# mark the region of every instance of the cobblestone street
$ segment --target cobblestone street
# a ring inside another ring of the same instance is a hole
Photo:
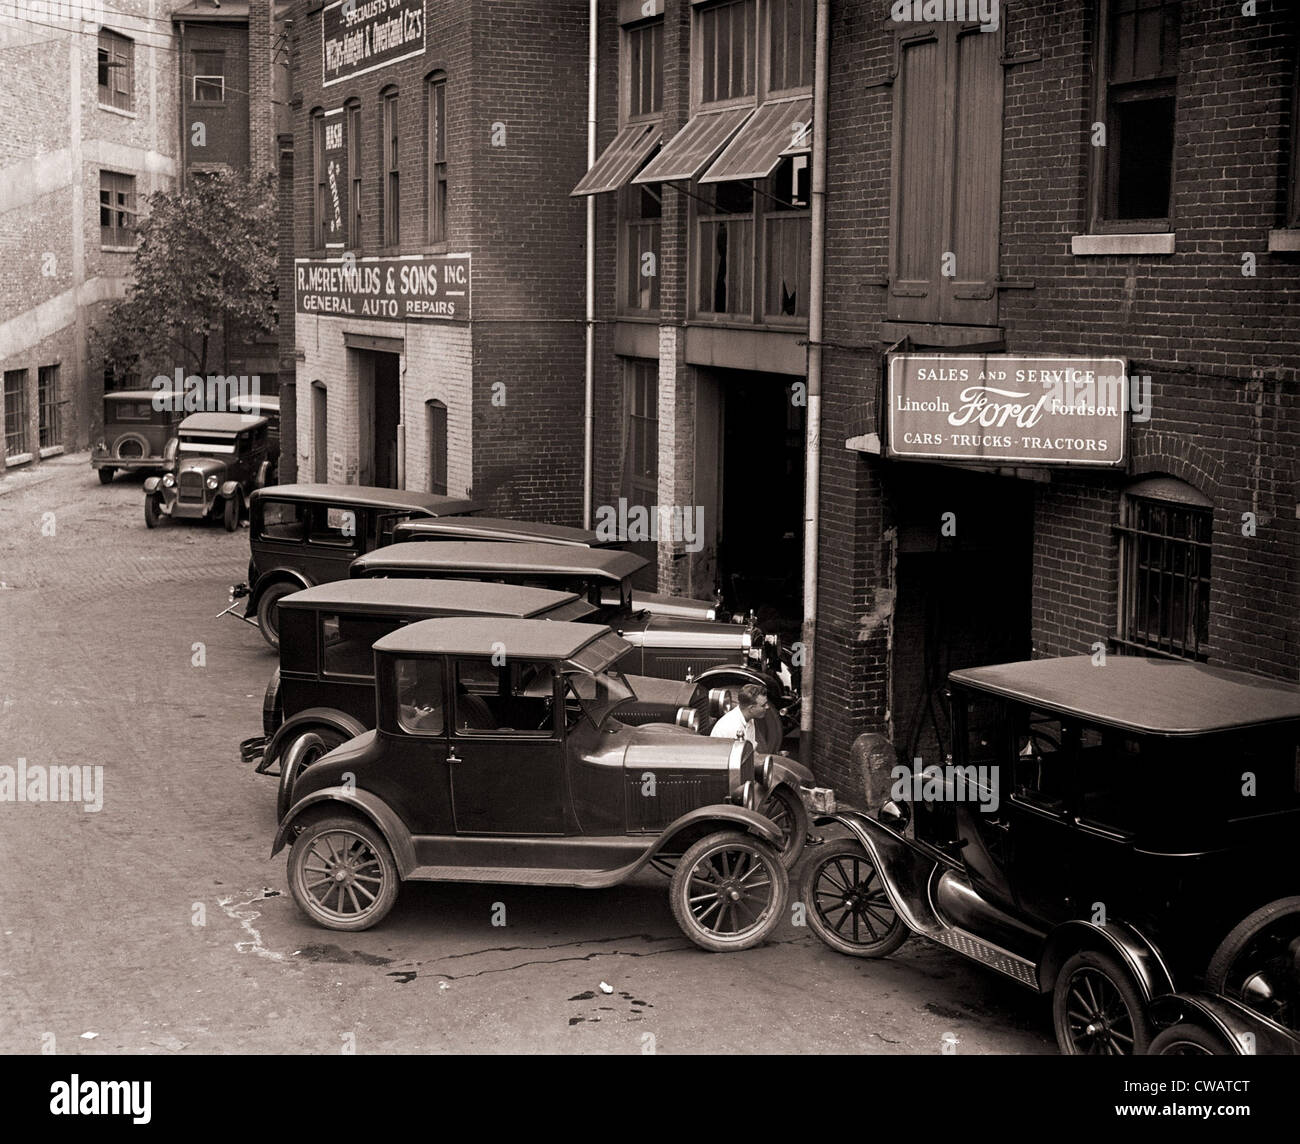
[[[146,531],[139,477],[99,486],[85,456],[74,454],[0,480],[0,740],[6,765],[103,765],[103,809],[93,814],[74,804],[0,803],[0,1052],[39,1052],[52,1036],[58,1053],[338,1051],[792,1052],[939,1053],[954,1040],[957,1054],[1053,1052],[1048,1006],[1015,986],[915,939],[886,961],[860,961],[832,953],[805,929],[786,924],[768,945],[740,955],[707,955],[690,946],[671,919],[664,881],[654,874],[605,892],[458,885],[407,885],[391,917],[371,932],[338,935],[307,924],[286,894],[283,854],[271,860],[275,783],[239,763],[238,742],[259,730],[261,695],[275,660],[255,629],[217,614],[248,563],[248,533],[177,523]],[[491,925],[496,902],[505,904],[506,927]]]

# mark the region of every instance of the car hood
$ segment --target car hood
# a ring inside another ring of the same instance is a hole
[[[647,724],[626,729],[618,735],[623,748],[623,767],[633,771],[648,767],[689,770],[710,770],[726,774],[734,740],[701,736],[685,728],[667,724]]]
[[[709,613],[717,610],[718,605],[712,601],[695,599],[644,592],[634,589],[632,598],[634,608],[643,609],[655,615],[692,619],[714,623],[718,622],[708,620]]]
[[[221,476],[225,473],[227,466],[225,461],[216,458],[201,456],[187,456],[177,464],[177,474],[185,472],[198,472],[205,478],[211,475]]]
[[[618,630],[644,633],[643,646],[656,646],[656,636],[666,641],[661,646],[672,647],[687,642],[693,647],[729,650],[744,649],[747,631],[746,626],[691,619],[641,612],[635,615],[618,620],[615,625]]]

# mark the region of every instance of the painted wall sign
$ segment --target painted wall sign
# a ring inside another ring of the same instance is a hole
[[[347,201],[348,176],[347,161],[346,116],[341,108],[334,111],[326,112],[321,121],[322,143],[322,162],[324,166],[326,200],[323,206],[325,225],[325,247],[330,248],[342,248],[345,244],[345,221],[348,212]]]
[[[1054,465],[1121,466],[1125,461],[1129,410],[1145,408],[1149,414],[1149,380],[1128,377],[1126,360],[1115,357],[1034,357],[1000,354],[970,355],[893,354],[889,357],[887,386],[886,455],[902,459],[954,460],[1004,465]],[[1145,393],[1139,389],[1139,380],[1148,383]]]
[[[304,315],[350,317],[401,322],[416,320],[467,320],[470,316],[471,282],[469,254],[379,258],[295,259],[295,310]]]
[[[322,9],[322,85],[328,86],[425,52],[425,0],[337,0]]]

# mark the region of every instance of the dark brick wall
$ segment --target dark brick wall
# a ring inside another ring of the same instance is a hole
[[[184,98],[182,126],[185,140],[185,165],[223,163],[235,168],[247,169],[250,157],[250,118],[249,28],[247,23],[227,25],[202,23],[185,25],[183,37],[184,49],[180,57]],[[196,51],[223,51],[225,74],[225,100],[220,103],[194,103],[193,96],[194,56]],[[196,127],[202,124],[204,145],[195,146]]]

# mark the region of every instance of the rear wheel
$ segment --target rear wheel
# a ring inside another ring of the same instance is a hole
[[[98,469],[98,479],[102,485],[108,485],[113,481],[116,470],[112,467],[105,466]]]
[[[288,858],[288,879],[295,902],[308,918],[326,928],[345,931],[366,930],[384,918],[397,899],[399,876],[392,854],[381,834],[368,821],[342,814],[309,822],[296,837]]]
[[[1235,999],[1292,1030],[1300,1033],[1300,896],[1279,899],[1251,913],[1226,936],[1211,959],[1206,976],[1208,987],[1213,991]]]
[[[1147,1055],[1232,1055],[1231,1049],[1219,1035],[1194,1023],[1179,1023],[1154,1036]]]
[[[712,952],[744,951],[763,942],[780,922],[788,895],[788,875],[776,852],[768,844],[738,831],[723,830],[700,839],[685,852],[673,871],[669,893],[672,912],[681,929],[697,946]]]
[[[1143,1000],[1131,975],[1114,956],[1098,951],[1084,950],[1067,959],[1056,981],[1053,996],[1054,1025],[1060,1051],[1067,1055],[1144,1055],[1151,1044],[1152,1031]]]
[[[843,838],[828,843],[816,853],[804,876],[802,895],[808,924],[822,941],[835,950],[851,956],[879,958],[894,952],[907,938],[909,930],[894,909],[873,859],[856,840]]]
[[[163,515],[161,509],[161,499],[157,493],[146,494],[144,509],[146,526],[150,529],[156,528],[161,522]]]
[[[278,603],[285,596],[299,590],[299,586],[291,583],[277,583],[267,588],[260,596],[257,609],[257,622],[264,639],[274,648],[279,648],[278,613]]]

